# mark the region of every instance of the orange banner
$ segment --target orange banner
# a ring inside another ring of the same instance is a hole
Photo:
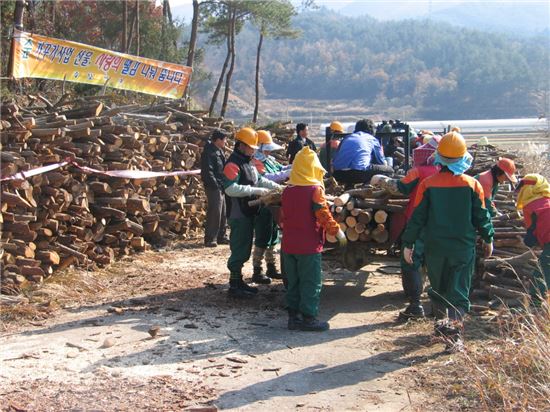
[[[12,50],[13,74],[15,78],[29,77],[71,81],[72,82],[92,84],[143,93],[172,98],[182,98],[192,71],[190,67],[160,61],[116,52],[70,41],[56,39],[15,30],[14,35],[14,46]]]

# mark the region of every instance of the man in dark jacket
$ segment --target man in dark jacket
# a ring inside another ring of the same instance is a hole
[[[210,247],[216,247],[218,243],[223,244],[229,244],[228,240],[226,236],[226,208],[224,191],[223,186],[223,170],[225,162],[225,158],[223,150],[226,142],[226,134],[221,130],[215,130],[212,135],[210,140],[204,147],[201,158],[201,176],[205,189],[208,203],[206,220],[205,235],[205,246]]]
[[[293,163],[295,157],[298,152],[305,146],[309,146],[311,150],[315,151],[317,150],[316,146],[314,142],[308,138],[308,125],[304,123],[298,123],[296,126],[297,137],[289,143],[287,151],[287,155],[289,158],[289,162]]]

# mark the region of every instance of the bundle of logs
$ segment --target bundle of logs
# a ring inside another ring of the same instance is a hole
[[[72,164],[24,179],[3,181],[1,186],[2,252],[1,284],[3,293],[17,293],[27,281],[40,282],[55,271],[75,264],[91,268],[111,263],[116,257],[145,249],[149,244],[162,245],[173,239],[183,239],[195,235],[202,225],[204,210],[203,186],[198,176],[172,176],[140,180],[84,173]],[[165,171],[198,169],[201,149],[215,127],[233,131],[233,124],[217,118],[209,118],[206,113],[182,111],[182,103],[178,101],[147,106],[134,105],[107,107],[101,98],[52,104],[43,97],[29,96],[31,102],[26,107],[4,102],[1,107],[0,135],[1,143],[1,177],[68,160],[98,170],[130,170]]]
[[[339,224],[342,230],[350,242],[367,242],[374,243],[376,247],[384,248],[390,239],[389,225],[392,213],[403,213],[408,203],[408,199],[402,196],[396,195],[390,195],[386,190],[377,190],[370,187],[348,190],[341,195],[335,198],[330,208],[334,218]],[[337,240],[331,236],[327,236],[327,241],[334,244]]]
[[[495,197],[495,205],[502,215],[492,219],[495,232],[494,239],[494,250],[493,257],[479,261],[472,285],[471,297],[474,304],[473,308],[482,312],[491,308],[495,308],[503,304],[512,307],[527,304],[532,280],[532,274],[537,264],[537,255],[522,242],[526,232],[523,223],[523,219],[516,211],[512,192],[501,189]],[[478,249],[478,256],[482,256],[482,251]]]

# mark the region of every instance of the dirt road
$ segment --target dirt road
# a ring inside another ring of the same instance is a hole
[[[262,287],[259,296],[248,302],[235,301],[227,297],[227,272],[225,266],[229,248],[203,249],[197,243],[167,251],[150,252],[119,262],[102,272],[73,274],[70,282],[43,286],[44,295],[53,297],[48,306],[59,304],[65,307],[48,318],[25,326],[10,324],[10,328],[0,337],[0,393],[2,410],[178,410],[195,405],[212,405],[229,410],[335,410],[401,411],[446,409],[444,405],[428,398],[413,380],[417,372],[441,356],[441,347],[426,347],[430,328],[429,321],[405,325],[394,323],[397,313],[404,305],[399,276],[378,271],[380,264],[393,272],[398,262],[381,256],[379,262],[356,274],[337,269],[330,261],[324,264],[326,278],[321,303],[321,318],[330,320],[331,330],[324,333],[291,332],[286,329],[286,315],[283,309],[284,290],[281,283]]]

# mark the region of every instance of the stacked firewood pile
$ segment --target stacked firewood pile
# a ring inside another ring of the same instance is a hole
[[[514,160],[515,164],[518,169],[522,169],[522,164],[518,157],[518,155],[492,145],[480,146],[474,144],[468,148],[468,152],[473,156],[473,160],[472,165],[467,172],[467,174],[474,176],[489,169],[496,164],[499,158],[504,157]]]
[[[341,195],[335,198],[330,208],[334,218],[340,225],[341,229],[345,232],[347,239],[351,242],[368,242],[376,244],[377,247],[386,247],[390,237],[389,226],[392,213],[403,213],[407,205],[408,201],[406,197],[398,195],[391,195],[385,190],[377,190],[370,187],[348,190]],[[327,241],[331,243],[337,242],[335,238],[331,236],[327,236]]]
[[[512,192],[500,189],[496,197],[495,205],[502,215],[492,219],[495,232],[494,239],[494,250],[493,257],[486,259],[480,259],[476,269],[471,296],[474,303],[474,309],[482,311],[505,304],[512,307],[526,304],[532,281],[532,274],[537,264],[537,255],[522,242],[526,232],[523,223],[523,219],[516,211]],[[478,256],[482,256],[482,251],[478,250]]]
[[[97,99],[55,104],[31,97],[31,104],[25,108],[12,103],[2,104],[0,128],[1,144],[1,178],[64,161],[75,162],[60,168],[24,179],[3,181],[1,186],[2,250],[2,293],[15,293],[28,281],[40,282],[55,271],[75,264],[91,268],[111,263],[115,257],[146,249],[149,243],[161,246],[172,239],[184,239],[194,235],[202,226],[204,211],[203,187],[198,176],[170,176],[147,179],[120,178],[96,173],[86,174],[78,167],[87,167],[101,171],[133,170],[163,172],[198,169],[202,147],[215,127],[233,131],[232,123],[209,117],[203,112],[183,112],[179,101],[148,106],[131,105],[110,109]]]

